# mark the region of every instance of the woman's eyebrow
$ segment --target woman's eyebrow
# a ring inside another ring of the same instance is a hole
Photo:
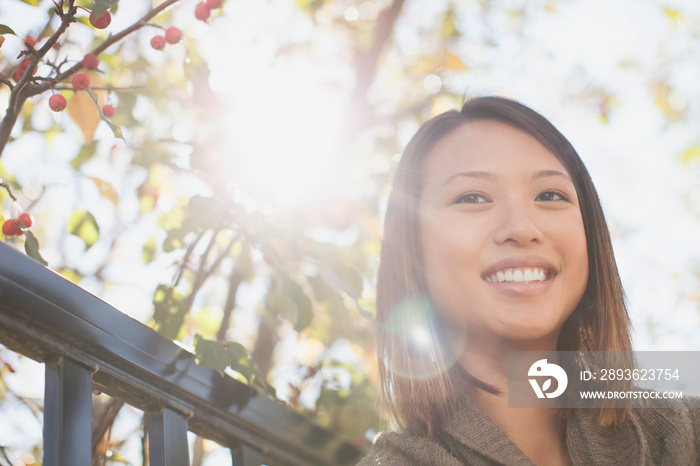
[[[565,178],[569,181],[572,181],[567,173],[556,170],[542,170],[540,171],[539,171],[533,175],[533,180],[552,176],[561,176]]]
[[[483,171],[461,171],[453,174],[447,177],[439,186],[443,186],[452,180],[459,177],[466,177],[490,180],[495,180],[498,178],[494,173]],[[533,180],[553,176],[559,176],[563,177],[569,181],[571,180],[568,174],[564,172],[556,170],[540,170],[533,175]]]
[[[451,175],[446,178],[439,186],[443,186],[449,182],[453,179],[459,177],[468,177],[481,179],[494,180],[498,177],[492,173],[483,171],[464,171],[462,172],[458,172]]]

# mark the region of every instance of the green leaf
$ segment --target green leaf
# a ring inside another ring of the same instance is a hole
[[[160,333],[166,337],[172,339],[176,339],[184,322],[186,312],[184,298],[181,294],[168,285],[160,284],[157,288],[153,298],[155,328]]]
[[[94,14],[98,17],[102,15],[106,11],[114,7],[118,6],[119,0],[94,0],[92,10]]]
[[[336,263],[321,267],[321,274],[325,281],[335,288],[346,293],[356,300],[361,296],[363,287],[362,276],[359,271],[351,267],[339,263]]]
[[[237,260],[236,264],[237,268],[240,273],[243,280],[245,281],[249,281],[253,278],[254,274],[254,268],[251,255],[250,248],[246,243],[242,243],[242,247],[240,252],[237,256]]]
[[[342,406],[346,404],[348,400],[348,395],[347,391],[341,391],[324,388],[321,392],[320,396],[317,400],[317,404],[327,409],[333,406]]]
[[[86,243],[86,249],[88,249],[96,242],[99,237],[99,226],[92,214],[84,210],[78,210],[71,215],[68,224],[68,230],[70,233],[79,237]]]
[[[234,342],[219,342],[205,339],[200,335],[195,335],[195,356],[200,366],[210,368],[216,370],[223,376],[226,368],[230,367],[245,377],[249,383],[252,375],[252,361],[248,350],[241,344]]]
[[[38,241],[32,232],[28,230],[24,231],[26,237],[25,244],[25,250],[27,255],[31,257],[43,265],[48,267],[48,262],[42,257],[39,251],[39,246]]]
[[[295,4],[298,9],[305,11],[313,11],[318,9],[323,6],[326,0],[295,0]]]
[[[39,0],[19,0],[26,4],[30,5],[31,6],[38,6],[39,4]]]
[[[0,24],[0,35],[9,34],[15,35],[16,37],[16,33],[9,27],[3,24]]]
[[[305,293],[300,285],[286,276],[277,280],[267,295],[267,307],[294,325],[295,330],[301,331],[308,327],[313,317],[313,314],[311,301]]]
[[[70,163],[73,168],[77,171],[82,165],[82,164],[91,159],[94,155],[97,147],[98,141],[93,139],[90,143],[83,145],[83,146],[78,154]]]
[[[186,218],[185,222],[190,225],[191,231],[201,228],[205,230],[214,228],[219,225],[222,219],[226,214],[226,206],[225,202],[218,198],[212,197],[204,197],[199,195],[195,195],[190,199],[186,209]]]
[[[90,88],[86,88],[86,90],[92,99],[96,106],[99,113],[100,118],[108,124],[113,133],[115,137],[120,139],[125,140],[122,131],[120,127],[112,123],[102,112],[102,110],[98,103],[97,96],[94,91]]]
[[[144,245],[142,249],[142,256],[144,264],[148,264],[154,260],[156,255],[156,250],[155,237],[151,237]]]

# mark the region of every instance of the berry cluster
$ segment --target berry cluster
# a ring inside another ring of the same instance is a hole
[[[150,43],[152,47],[157,50],[164,50],[166,43],[171,44],[175,44],[179,43],[182,38],[182,33],[180,29],[176,27],[172,26],[167,28],[164,36],[155,36],[151,39]]]
[[[210,16],[211,10],[216,9],[221,7],[222,0],[205,0],[207,1],[202,1],[197,4],[195,10],[195,17],[202,21],[206,21]]]
[[[26,212],[19,215],[18,218],[12,218],[8,219],[3,223],[2,227],[2,231],[3,235],[8,237],[13,236],[20,236],[24,234],[24,229],[28,229],[32,226],[33,222],[30,215]]]

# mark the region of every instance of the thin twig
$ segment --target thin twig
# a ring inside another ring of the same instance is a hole
[[[10,185],[6,182],[1,179],[0,180],[0,186],[4,188],[8,193],[10,197],[11,197],[13,201],[17,202],[17,199],[12,192]]]
[[[192,289],[189,295],[187,296],[184,307],[184,313],[187,314],[190,310],[197,292],[199,291],[204,283],[216,270],[224,258],[228,256],[230,250],[236,242],[237,238],[235,235],[229,243],[220,253],[210,268],[206,268],[207,259],[212,248],[221,229],[220,225],[214,232],[213,236],[204,254],[201,259],[200,265],[192,285]]]
[[[94,90],[98,90],[113,91],[113,92],[120,91],[128,91],[141,89],[145,89],[147,87],[143,86],[122,87],[106,86],[99,87],[97,86],[90,86],[90,89]],[[73,91],[76,89],[72,86],[53,86],[54,90],[66,90]],[[43,77],[38,79],[44,79]]]
[[[195,247],[201,239],[206,231],[202,231],[192,243],[188,247],[182,259],[175,276],[172,286],[174,289],[178,284],[181,278],[189,260],[189,258],[193,251]]]
[[[0,446],[0,450],[5,460],[9,466],[13,466],[13,464],[8,457],[3,446]]]
[[[218,234],[222,229],[218,227],[213,232],[212,236],[203,255],[200,258],[200,263],[192,284],[192,288],[186,299],[184,306],[184,313],[187,314],[192,306],[194,299],[199,289],[207,278],[206,271],[206,263],[209,255],[212,250]]]

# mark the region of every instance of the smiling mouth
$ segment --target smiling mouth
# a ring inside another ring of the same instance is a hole
[[[496,283],[512,283],[523,284],[544,282],[554,276],[551,270],[547,268],[537,267],[518,267],[516,268],[506,268],[490,274],[484,277],[487,282]]]

